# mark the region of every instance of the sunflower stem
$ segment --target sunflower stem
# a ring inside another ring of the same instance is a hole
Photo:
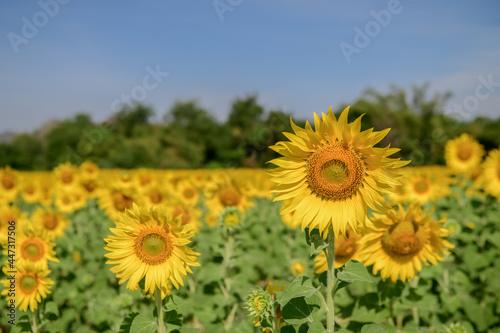
[[[32,329],[33,333],[38,333],[38,326],[37,319],[38,313],[38,309],[36,309],[32,312],[33,316],[33,322]]]
[[[165,326],[163,318],[163,304],[161,296],[161,290],[157,286],[154,294],[157,311],[158,327],[158,333],[165,333]]]
[[[326,253],[328,267],[327,270],[327,297],[326,301],[327,305],[327,328],[328,332],[334,332],[335,323],[334,320],[334,301],[335,275],[334,260],[335,254],[334,239],[334,235],[333,228],[330,226],[328,233],[328,245]]]

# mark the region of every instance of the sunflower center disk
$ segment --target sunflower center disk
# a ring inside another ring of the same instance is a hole
[[[115,193],[113,196],[113,201],[115,208],[119,211],[123,212],[126,208],[128,209],[132,208],[132,203],[133,203],[132,199],[127,196],[120,193]]]
[[[240,201],[240,196],[236,189],[230,187],[220,191],[219,197],[220,201],[225,207],[232,206],[237,206]]]
[[[14,177],[8,176],[4,176],[4,178],[2,180],[2,184],[5,189],[10,189],[14,187],[15,186],[15,182],[13,178]]]
[[[392,231],[388,231],[384,236],[382,240],[382,245],[385,251],[395,255],[404,256],[410,256],[414,254],[419,252],[422,247],[424,243],[420,236],[418,229],[411,221],[403,221],[398,224]]]
[[[336,142],[322,147],[312,154],[307,161],[306,172],[307,170],[307,180],[311,189],[317,196],[335,200],[343,200],[348,198],[356,193],[363,182],[363,178],[365,166],[361,155],[348,146],[348,144],[341,142]]]
[[[335,241],[335,259],[338,260],[344,260],[352,257],[354,253],[355,253],[357,248],[356,241],[355,239],[344,239],[342,237]]]
[[[458,155],[459,159],[466,161],[472,156],[472,149],[469,145],[459,146]]]
[[[190,199],[194,197],[195,192],[191,189],[186,189],[184,192],[184,197],[188,199]]]
[[[70,172],[66,171],[62,173],[61,179],[63,183],[67,184],[72,182],[73,178],[73,174]]]
[[[44,220],[44,225],[46,229],[52,230],[56,228],[58,224],[58,222],[57,217],[49,215],[50,216],[46,216]]]
[[[172,249],[172,243],[170,238],[163,230],[157,229],[152,230],[146,230],[141,233],[136,239],[135,247],[136,253],[140,259],[147,264],[154,265],[162,263],[171,255]]]
[[[20,283],[21,288],[27,293],[32,292],[37,286],[37,281],[35,277],[34,276],[26,275],[21,278]]]
[[[419,180],[414,184],[414,188],[415,192],[422,194],[427,192],[429,187],[428,183],[424,180]]]
[[[150,194],[151,203],[152,202],[156,204],[161,202],[162,200],[162,196],[159,192],[155,191],[152,191]]]
[[[42,258],[44,254],[44,251],[41,243],[40,245],[39,242],[33,239],[31,239],[24,243],[22,247],[22,251],[23,257],[28,259],[32,261],[37,261]]]

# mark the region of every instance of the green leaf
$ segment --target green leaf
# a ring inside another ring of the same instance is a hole
[[[28,315],[24,315],[17,321],[16,326],[16,327],[20,329],[20,332],[32,332],[31,323],[30,323]]]
[[[184,303],[184,299],[181,298],[175,295],[169,295],[166,303],[163,307],[164,311],[169,311],[175,309],[176,309]]]
[[[286,288],[284,292],[277,293],[277,300],[281,306],[282,306],[293,298],[302,297],[308,298],[315,294],[321,287],[314,287],[309,277],[303,276],[299,276],[293,280],[291,284]]]
[[[130,328],[130,333],[152,333],[156,332],[157,328],[157,323],[151,320],[151,319],[144,315],[140,314],[138,314],[133,320],[131,325]]]
[[[164,313],[164,321],[168,324],[170,324],[178,326],[182,326],[183,322],[183,319],[182,314],[179,313],[175,310],[171,310]]]
[[[292,299],[288,302],[282,307],[282,315],[284,320],[292,325],[299,324],[309,321],[309,322],[313,322],[311,315],[316,311],[320,309],[320,304],[307,304],[305,297],[298,297]]]
[[[382,328],[376,325],[370,324],[366,325],[364,325],[361,330],[361,333],[386,333],[386,331]]]
[[[45,312],[44,314],[46,318],[52,321],[58,319],[59,315],[59,310],[57,306],[54,302],[47,302],[45,305]]]
[[[349,282],[358,281],[368,282],[372,282],[370,275],[367,270],[365,266],[358,261],[354,260],[350,260],[345,266],[344,271],[337,273],[337,278],[343,281]]]
[[[319,322],[315,321],[316,322],[312,322],[309,326],[309,331],[308,329],[307,333],[321,333],[325,332],[325,329],[323,325]]]
[[[128,333],[131,331],[131,327],[132,323],[136,316],[140,315],[139,314],[138,312],[132,312],[127,315],[120,326],[120,328],[119,333]]]

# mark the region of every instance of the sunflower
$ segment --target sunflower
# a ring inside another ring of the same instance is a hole
[[[8,165],[4,168],[0,168],[0,192],[5,202],[12,202],[16,197],[18,193],[19,189],[19,185],[17,173],[14,169],[13,171]]]
[[[25,180],[24,180],[21,186],[20,192],[24,201],[28,203],[35,203],[39,201],[41,193],[40,185],[39,185],[37,180],[33,179],[27,179]]]
[[[198,202],[199,198],[199,194],[198,190],[191,182],[187,181],[182,181],[178,182],[176,187],[176,191],[178,194],[179,199],[183,201],[186,204],[191,206],[195,206]]]
[[[84,161],[79,167],[80,176],[85,179],[89,180],[90,179],[97,179],[99,175],[99,167],[94,163],[90,161]]]
[[[448,141],[445,146],[445,155],[446,165],[452,169],[455,173],[462,174],[466,174],[474,170],[481,163],[484,152],[483,146],[478,143],[473,137],[466,133],[462,133],[459,137]]]
[[[164,205],[166,205],[167,201],[167,197],[165,192],[161,186],[157,185],[150,185],[150,186],[144,189],[143,188],[142,196],[145,202],[145,204],[149,207],[154,207]]]
[[[219,184],[217,191],[214,192],[212,198],[207,198],[205,202],[205,206],[212,212],[219,214],[227,207],[236,207],[243,215],[247,209],[253,206],[253,205],[240,183],[233,180],[223,183]]]
[[[422,205],[440,198],[449,193],[449,188],[447,179],[442,174],[426,168],[412,168],[406,175],[404,180],[403,191],[406,195],[407,200],[410,202],[415,202]]]
[[[36,310],[41,300],[51,293],[49,289],[54,282],[47,276],[50,272],[48,269],[45,269],[30,262],[26,262],[23,264],[18,263],[16,266],[17,270],[15,274],[15,295],[13,298],[10,293],[11,285],[12,282],[9,278],[1,281],[5,288],[1,293],[2,295],[6,295],[7,301],[9,302],[14,298],[17,310],[26,311],[29,306],[30,311]],[[3,271],[7,276],[13,276],[10,268],[4,266]]]
[[[44,231],[39,230],[35,230],[23,231],[16,234],[17,237],[16,242],[16,256],[17,254],[16,263],[23,264],[28,261],[44,269],[48,269],[48,261],[60,262],[55,256],[55,249],[54,251],[55,244],[47,239]],[[6,248],[3,254],[8,254]]]
[[[393,148],[376,148],[372,147],[385,137],[389,129],[377,133],[371,129],[360,132],[361,117],[348,124],[348,108],[345,109],[337,120],[330,107],[326,116],[323,112],[323,120],[314,112],[315,131],[307,121],[304,129],[297,126],[291,120],[291,125],[295,133],[283,133],[290,141],[281,141],[270,148],[284,156],[270,161],[279,167],[270,171],[271,180],[277,184],[273,192],[278,194],[274,200],[294,199],[281,213],[285,214],[295,210],[292,222],[301,221],[302,231],[308,226],[312,229],[318,227],[325,238],[329,227],[333,227],[335,235],[345,234],[349,224],[356,231],[359,225],[364,226],[367,222],[367,208],[378,210],[387,207],[383,194],[393,191],[394,186],[400,185],[396,169],[410,163],[387,157],[400,150]]]
[[[55,211],[51,208],[38,207],[33,213],[31,219],[35,228],[41,229],[45,231],[46,238],[50,240],[55,240],[55,239],[64,235],[64,230],[69,224],[69,220],[65,216],[65,215],[57,211]]]
[[[303,275],[305,273],[306,269],[306,268],[302,261],[294,261],[290,268],[291,273],[295,276]]]
[[[334,263],[334,268],[339,268],[346,264],[350,260],[358,260],[359,247],[359,242],[360,236],[355,233],[352,228],[348,227],[346,234],[336,239],[334,244],[335,250],[334,254],[335,258]],[[327,271],[327,259],[323,250],[314,258],[315,263],[313,268],[314,268],[316,274],[320,274]]]
[[[59,187],[63,189],[67,189],[75,186],[79,184],[79,178],[78,171],[77,167],[73,165],[69,162],[65,162],[67,163],[61,164],[56,168],[55,168],[53,172],[56,177],[56,183]]]
[[[180,218],[169,219],[166,210],[158,207],[154,207],[147,210],[134,204],[132,210],[127,210],[126,214],[120,214],[115,228],[110,229],[114,235],[110,235],[105,240],[107,244],[104,248],[109,251],[105,256],[109,259],[106,264],[117,265],[111,268],[112,272],[116,273],[120,284],[128,280],[127,288],[136,291],[139,287],[139,282],[145,277],[145,291],[152,295],[158,287],[162,291],[162,295],[166,295],[169,290],[169,281],[178,289],[183,283],[182,277],[187,277],[187,273],[192,273],[190,266],[199,266],[198,259],[199,254],[186,246],[195,234],[194,229],[190,224],[183,225]]]
[[[500,199],[500,148],[490,151],[483,165],[483,170],[484,188],[486,192]]]
[[[114,185],[109,188],[101,190],[98,196],[98,204],[101,209],[105,210],[106,214],[113,220],[117,220],[119,218],[119,214],[125,212],[126,209],[131,209],[133,204],[134,203],[138,203],[138,198],[132,188]]]
[[[8,234],[9,222],[15,221],[16,233],[21,231],[28,226],[28,218],[26,213],[21,212],[17,206],[12,205],[12,206],[4,204],[0,204],[0,244],[6,244],[8,239]]]
[[[219,225],[220,225],[228,230],[233,230],[237,229],[241,227],[243,221],[243,217],[241,212],[235,207],[231,206],[232,207],[226,207],[223,211],[219,216],[218,221]]]
[[[183,225],[191,224],[196,232],[198,231],[201,224],[202,224],[201,220],[202,212],[199,208],[190,206],[183,202],[175,200],[172,200],[167,207],[168,214],[173,218],[179,217]]]
[[[64,190],[57,193],[55,197],[55,205],[60,212],[65,213],[71,213],[77,209],[78,209],[78,204],[74,195],[73,192],[68,189],[69,190]]]
[[[426,265],[430,263],[435,265],[444,260],[443,254],[448,254],[447,248],[454,248],[453,244],[444,239],[449,234],[448,230],[442,227],[446,219],[436,221],[432,220],[432,210],[425,214],[419,205],[411,203],[406,212],[401,205],[396,209],[389,210],[384,214],[375,214],[372,220],[374,224],[366,232],[360,241],[362,248],[359,254],[360,259],[366,266],[373,265],[373,275],[380,271],[383,280],[390,278],[394,283],[399,278],[404,282],[413,278],[417,271],[422,271],[422,262]]]

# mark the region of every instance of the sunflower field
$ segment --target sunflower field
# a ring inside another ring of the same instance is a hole
[[[90,160],[77,165],[62,162],[51,171],[20,171],[7,166],[0,169],[0,236],[2,255],[0,332],[202,332],[209,333],[232,332],[312,333],[335,332],[500,332],[500,149],[485,150],[472,136],[465,133],[445,143],[443,157],[447,165],[413,166],[408,160],[392,157],[400,149],[379,144],[389,131],[362,128],[361,117],[348,120],[349,107],[336,117],[331,109],[301,127],[291,122],[291,132],[283,132],[285,139],[270,147],[279,157],[269,160],[270,169],[246,168],[175,170],[161,169],[102,169]]]

